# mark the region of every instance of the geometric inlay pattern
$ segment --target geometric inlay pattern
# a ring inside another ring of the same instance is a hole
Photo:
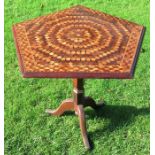
[[[16,44],[20,67],[24,77],[53,77],[92,78],[130,78],[133,73],[134,67],[142,39],[144,30],[144,27],[134,23],[97,11],[88,8],[83,6],[76,6],[71,8],[58,12],[20,23],[14,25],[13,28],[14,37]]]

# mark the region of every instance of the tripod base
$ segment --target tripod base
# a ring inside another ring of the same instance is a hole
[[[63,101],[57,109],[53,110],[47,109],[46,112],[51,115],[57,116],[61,116],[64,112],[72,110],[74,110],[76,115],[78,116],[80,124],[81,133],[83,140],[83,142],[86,148],[89,149],[91,148],[88,138],[87,134],[86,123],[85,117],[84,108],[85,107],[89,106],[96,110],[97,109],[102,106],[104,105],[102,104],[98,105],[91,97],[85,97],[84,94],[83,79],[74,79],[73,82],[74,87],[73,94],[73,99],[67,99]]]

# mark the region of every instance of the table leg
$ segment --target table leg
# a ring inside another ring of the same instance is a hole
[[[73,99],[67,99],[63,101],[58,108],[54,110],[48,109],[47,108],[45,112],[51,115],[59,116],[63,114],[65,111],[74,110],[74,104]]]
[[[83,105],[77,105],[77,114],[79,118],[80,124],[81,133],[83,140],[84,146],[85,144],[86,149],[90,149],[91,148],[90,145],[87,134],[86,124],[84,110]]]
[[[90,106],[92,108],[96,110],[99,108],[104,106],[104,103],[96,104],[95,100],[92,98],[88,96],[86,97],[84,97],[84,107]]]
[[[83,79],[73,79],[73,87],[74,87],[73,91],[74,105],[75,109],[75,113],[78,115],[80,123],[81,134],[83,139],[83,142],[86,148],[86,149],[90,149],[90,145],[87,134],[86,123],[84,109],[85,100],[84,93],[84,83]]]
[[[84,111],[84,107],[90,106],[91,107],[94,109],[96,109],[102,105],[103,104],[96,104],[96,102],[90,97],[85,97],[84,94],[84,83],[83,79],[73,79],[73,99],[67,99],[63,101],[59,107],[55,110],[53,110],[47,109],[46,112],[51,115],[58,116],[62,115],[65,111],[74,110],[76,115],[78,116],[80,123],[81,134],[83,139],[83,142],[86,148],[89,149],[91,148],[90,145],[87,134],[86,123]]]

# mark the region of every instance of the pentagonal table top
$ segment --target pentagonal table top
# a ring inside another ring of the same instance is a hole
[[[21,71],[24,77],[35,77],[64,78],[68,77],[73,78],[132,78],[136,61],[141,44],[144,32],[144,27],[132,22],[125,20],[82,6],[76,6],[65,10],[30,20],[16,24],[13,27],[14,38],[16,43],[18,58]]]

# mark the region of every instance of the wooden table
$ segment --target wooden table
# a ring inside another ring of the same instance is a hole
[[[90,97],[84,97],[84,78],[132,78],[137,58],[141,45],[144,32],[144,27],[134,23],[97,11],[88,8],[83,6],[75,6],[68,9],[58,12],[16,24],[13,27],[14,40],[15,40],[20,69],[24,78],[73,78],[73,98],[71,99],[64,100],[56,110],[46,110],[46,112],[52,115],[58,116],[62,115],[65,111],[74,110],[77,116],[79,117],[81,132],[84,144],[86,148],[90,149],[90,144],[87,135],[86,125],[84,111],[84,107],[90,106],[96,110],[99,105]]]

